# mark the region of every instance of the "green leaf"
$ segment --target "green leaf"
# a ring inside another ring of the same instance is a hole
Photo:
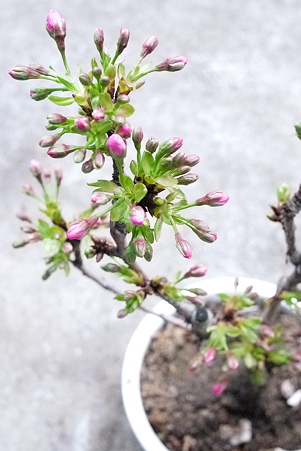
[[[128,117],[132,115],[135,111],[134,107],[132,105],[128,104],[125,104],[118,106],[116,110],[115,109],[115,114],[118,115],[122,115],[126,117]]]
[[[133,249],[132,244],[133,243],[129,243],[129,244],[126,248],[125,255],[126,253],[126,259],[127,263],[131,264],[135,262],[136,258],[136,255]]]
[[[134,185],[133,193],[134,195],[135,202],[139,202],[144,198],[147,193],[147,189],[145,185],[142,183],[138,183]]]
[[[124,199],[121,199],[115,203],[112,208],[110,217],[111,221],[119,221],[126,218],[129,212],[129,207],[127,203]]]
[[[272,351],[268,353],[268,361],[270,361],[274,363],[279,365],[288,363],[290,360],[290,355],[286,353],[279,351]]]
[[[167,175],[160,177],[155,179],[155,182],[163,187],[173,187],[177,185],[177,182],[175,178],[171,176]]]
[[[134,189],[134,184],[131,178],[131,177],[124,175],[123,176],[120,180],[123,187],[128,193],[132,194]]]
[[[160,215],[157,219],[154,226],[154,232],[155,240],[158,241],[159,241],[162,229],[163,221],[162,215]]]
[[[43,240],[43,248],[45,257],[52,257],[60,251],[61,244],[58,240],[49,238],[47,238]]]
[[[117,69],[117,74],[119,79],[122,78],[126,77],[125,76],[125,66],[121,63],[119,63]]]
[[[74,98],[72,97],[63,97],[51,95],[49,95],[48,98],[51,102],[57,105],[62,106],[67,106],[72,104],[73,102],[74,104]]]
[[[39,219],[38,223],[39,221],[38,231],[42,236],[42,238],[49,236],[51,226],[50,228],[50,226],[46,221]]]
[[[100,93],[99,99],[100,105],[104,108],[106,112],[110,112],[113,110],[114,106],[113,102],[112,101],[111,96],[107,93],[102,93],[101,95]]]
[[[153,231],[149,226],[145,225],[141,227],[143,235],[146,240],[147,241],[152,244],[154,241],[154,235]]]
[[[151,153],[147,151],[145,151],[142,156],[142,162],[141,160],[143,171],[144,171],[144,175],[150,175],[152,172],[152,168],[153,170],[155,166],[153,165],[155,164],[154,159]]]
[[[120,194],[121,192],[121,188],[113,182],[105,180],[98,180],[97,182],[93,183],[88,183],[88,186],[91,186],[99,188],[100,189],[95,190],[95,192],[99,191],[109,193],[116,194]]]
[[[133,160],[131,161],[129,166],[131,171],[134,174],[132,175],[138,176],[138,167],[136,161]]]
[[[113,122],[111,120],[107,120],[105,121],[100,122],[94,121],[92,124],[92,131],[94,131],[98,133],[99,134],[103,134],[109,131],[113,126]]]

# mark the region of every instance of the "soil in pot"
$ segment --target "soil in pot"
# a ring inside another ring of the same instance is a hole
[[[301,389],[301,373],[287,365],[274,367],[271,371],[267,384],[263,387],[253,386],[246,372],[239,369],[233,370],[229,387],[219,396],[214,395],[212,389],[221,374],[222,359],[218,359],[208,364],[203,364],[193,374],[189,370],[189,364],[199,350],[200,343],[197,337],[187,330],[168,324],[155,336],[145,357],[141,377],[143,403],[151,425],[167,448],[172,451],[269,451],[279,447],[288,450],[295,450],[301,448],[301,405],[289,407],[283,393],[283,381],[289,381],[288,385],[295,390]],[[288,339],[294,348],[301,345],[300,326],[295,319],[283,314],[281,320]]]

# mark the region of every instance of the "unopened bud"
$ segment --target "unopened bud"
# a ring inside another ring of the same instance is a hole
[[[127,311],[126,313],[125,309],[120,309],[122,310],[119,310],[117,314],[117,318],[121,319],[126,317],[127,315]]]
[[[24,183],[22,186],[23,192],[27,195],[34,197],[35,195],[33,187],[28,183]]]
[[[102,121],[104,118],[106,113],[103,107],[98,107],[93,110],[92,115],[93,119],[97,121]]]
[[[191,258],[192,256],[192,248],[190,244],[184,239],[182,237],[178,232],[175,236],[176,244],[176,246],[180,253],[186,258]]]
[[[213,243],[217,238],[216,234],[207,232],[195,231],[195,232],[200,239],[205,242],[209,243]]]
[[[207,272],[207,268],[205,266],[201,265],[197,265],[193,267],[186,273],[185,273],[184,277],[186,278],[193,277],[200,277],[204,276]]]
[[[209,227],[206,223],[201,220],[195,219],[190,220],[190,221],[195,229],[198,231],[205,232],[210,232],[210,228]]]
[[[70,225],[67,231],[67,235],[68,239],[73,240],[82,238],[91,228],[98,224],[99,218],[97,217],[93,217],[85,219],[80,219],[76,221]]]
[[[21,213],[16,215],[18,219],[21,219],[19,220],[27,222],[31,223],[33,221],[26,215]]]
[[[102,76],[100,80],[100,85],[104,88],[109,86],[110,84],[110,78],[106,76]]]
[[[30,169],[34,177],[40,179],[40,178],[42,174],[42,167],[40,162],[34,159],[33,158],[30,162]]]
[[[213,361],[216,357],[216,348],[214,347],[210,347],[207,351],[205,355],[205,363],[209,363]]]
[[[183,69],[187,63],[187,58],[182,56],[174,56],[176,57],[168,58],[161,63],[162,64],[157,65],[155,69],[158,71],[166,71],[173,72],[178,71]]]
[[[133,241],[133,245],[135,252],[138,257],[142,257],[145,255],[146,249],[146,242],[144,238],[140,236]]]
[[[85,161],[82,165],[81,169],[83,173],[89,173],[93,171],[94,167],[93,163],[93,159],[91,157],[89,160]]]
[[[146,143],[145,146],[146,150],[149,151],[152,155],[157,150],[159,143],[157,139],[153,138],[149,138]]]
[[[218,382],[220,383],[215,384],[212,390],[212,392],[216,395],[221,395],[227,387],[229,382],[227,376],[225,376]]]
[[[80,83],[84,86],[89,86],[91,84],[91,80],[88,74],[84,73],[82,73],[79,77],[79,79]]]
[[[103,52],[104,44],[104,33],[102,29],[100,28],[96,28],[94,32],[94,42],[98,51],[101,53]]]
[[[46,29],[50,36],[55,40],[59,50],[64,52],[65,48],[66,25],[65,21],[56,10],[51,10],[48,15],[46,21]]]
[[[55,89],[40,88],[37,88],[30,90],[30,98],[36,101],[40,101],[46,99],[54,90]]]
[[[105,161],[105,157],[103,153],[99,150],[98,150],[94,153],[93,158],[93,165],[94,169],[99,169],[103,167]]]
[[[135,225],[143,225],[145,220],[146,216],[145,210],[140,206],[132,205],[130,208],[130,218],[131,222]]]
[[[40,147],[45,148],[52,146],[60,139],[60,135],[47,135],[42,138],[39,143]]]
[[[81,148],[76,151],[73,156],[73,159],[75,163],[81,163],[85,160],[86,156],[86,150],[85,148]]]
[[[227,358],[228,364],[231,369],[237,369],[239,365],[239,362],[237,358],[230,352],[229,352],[227,356]]]
[[[121,158],[125,158],[126,154],[126,144],[124,140],[120,135],[116,134],[113,134],[108,138],[107,143],[107,147],[110,152],[110,153],[113,158],[117,157]]]
[[[190,173],[192,174],[187,174],[182,176],[178,178],[177,179],[178,185],[184,185],[186,186],[191,184],[197,181],[199,177],[197,174]]]
[[[91,197],[91,202],[96,204],[99,205],[104,205],[108,203],[112,198],[113,197],[105,193],[100,192],[102,193],[97,193],[93,194],[92,199]]]
[[[112,273],[120,272],[120,268],[117,264],[111,263],[109,263],[101,267],[104,271]]]
[[[105,71],[105,76],[109,77],[110,80],[115,80],[116,74],[116,67],[113,65],[111,65],[107,67]]]
[[[277,187],[277,197],[279,202],[282,203],[287,201],[290,200],[290,190],[289,186],[285,183],[283,183]]]
[[[125,139],[129,138],[131,135],[131,133],[132,131],[130,126],[126,124],[125,124],[118,128],[118,134],[119,134]]]
[[[182,166],[178,168],[174,173],[175,176],[183,175],[184,174],[188,174],[186,173],[190,172],[191,168],[190,166]]]
[[[62,145],[52,147],[48,149],[47,153],[50,157],[55,158],[63,158],[65,157],[76,150],[76,147],[70,145],[60,144]]]
[[[29,244],[30,241],[27,239],[26,240],[18,241],[17,241],[13,243],[12,244],[13,248],[17,249],[18,248],[24,247],[25,245]]]
[[[56,168],[55,166],[54,172],[57,185],[58,186],[60,186],[63,176],[63,172],[62,167],[58,166]]]
[[[189,155],[188,157],[186,154],[183,160],[183,164],[184,164],[188,166],[192,167],[198,164],[200,159],[201,158],[197,155]]]
[[[117,48],[116,53],[119,55],[123,52],[126,47],[127,47],[130,35],[129,29],[123,28],[120,30],[120,35],[117,44]]]
[[[146,40],[142,46],[141,54],[140,55],[141,59],[145,58],[145,57],[153,52],[157,46],[159,42],[157,38],[158,37],[152,36]]]
[[[218,191],[212,191],[214,192],[210,192],[201,198],[200,198],[196,200],[196,204],[201,205],[207,205],[213,207],[219,206],[223,206],[229,199],[228,195],[222,192]]]
[[[21,65],[15,65],[10,69],[9,74],[13,78],[19,80],[24,80],[35,79],[39,78],[41,74],[38,72],[34,70],[29,67]]]
[[[96,80],[99,80],[102,75],[102,69],[99,67],[95,67],[92,69],[92,73]]]
[[[135,147],[140,149],[141,143],[143,139],[143,131],[141,127],[135,127],[132,132],[132,139],[134,143]]]
[[[90,131],[91,128],[89,119],[86,117],[80,117],[75,119],[75,124],[79,130],[83,131],[84,132]]]
[[[30,69],[34,70],[42,75],[48,75],[49,73],[49,71],[39,63],[30,63],[29,66]]]
[[[49,124],[58,125],[59,125],[66,122],[67,120],[68,119],[64,116],[58,113],[52,113],[54,114],[49,114],[47,117]]]
[[[125,104],[129,103],[130,99],[128,95],[124,94],[120,94],[117,98],[117,103],[124,104]]]

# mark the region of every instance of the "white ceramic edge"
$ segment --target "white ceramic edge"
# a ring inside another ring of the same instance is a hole
[[[140,323],[133,334],[126,351],[122,371],[122,397],[125,410],[128,420],[137,439],[145,451],[168,451],[164,444],[161,442],[151,426],[146,415],[143,405],[140,388],[140,372],[146,351],[151,339],[164,323],[162,319],[151,314],[147,314]],[[225,277],[205,280],[189,285],[189,287],[197,287],[201,286],[208,294],[212,294],[220,292],[233,292],[235,278],[231,277]],[[252,284],[253,290],[264,297],[270,297],[276,292],[276,285],[272,283],[255,279],[241,277],[239,280],[239,290],[243,290]],[[172,315],[175,309],[164,301],[160,301],[153,309],[156,313],[161,313],[165,315]]]

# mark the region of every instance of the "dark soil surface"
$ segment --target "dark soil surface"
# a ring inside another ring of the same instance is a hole
[[[231,382],[222,395],[217,396],[212,393],[212,388],[221,374],[222,360],[217,359],[209,364],[202,364],[193,374],[189,370],[189,364],[198,352],[200,344],[197,338],[187,330],[168,325],[154,338],[145,359],[142,374],[142,394],[145,408],[152,426],[170,451],[269,451],[279,447],[289,450],[301,449],[301,403],[296,407],[289,407],[280,389],[283,380],[288,380],[295,391],[301,388],[301,373],[287,365],[272,368],[265,387],[253,387],[243,367],[232,371]],[[284,325],[289,340],[293,341],[296,347],[301,345],[300,330],[291,318],[284,316]],[[246,443],[241,444],[242,428],[251,422],[252,438]]]

